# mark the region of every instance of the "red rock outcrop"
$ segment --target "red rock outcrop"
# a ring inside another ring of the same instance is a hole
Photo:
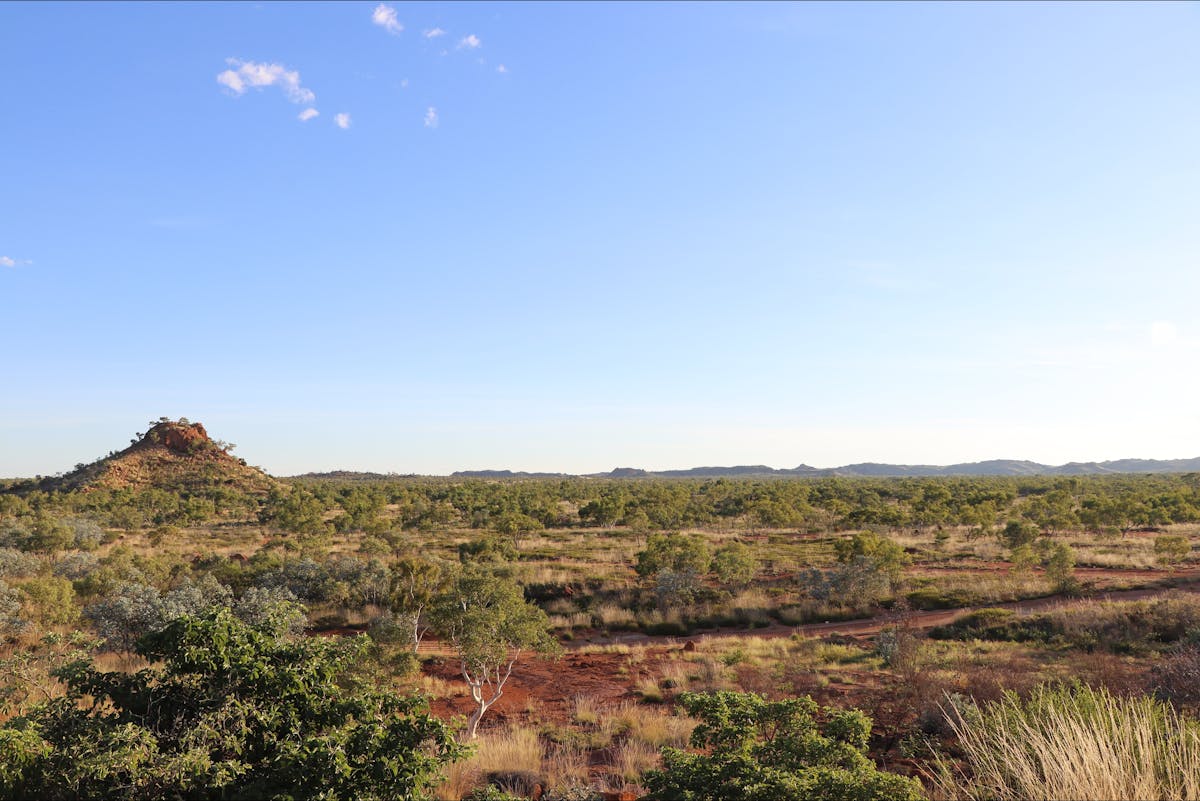
[[[162,444],[172,451],[179,453],[189,453],[210,440],[202,424],[198,423],[191,424],[169,423],[162,423],[151,430],[160,430]]]

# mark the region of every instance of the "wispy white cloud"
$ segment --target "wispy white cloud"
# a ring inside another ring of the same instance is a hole
[[[435,28],[427,29],[423,32],[423,36],[427,39],[433,39],[445,35],[447,32],[439,27],[433,27]]]
[[[298,119],[303,122],[306,122],[320,115],[319,112],[316,108],[307,108],[298,115]]]
[[[351,125],[351,116],[347,113],[337,113],[334,119],[336,126],[344,130],[352,126]]]
[[[372,22],[376,25],[382,27],[391,34],[398,34],[404,30],[404,26],[398,20],[395,8],[386,5],[381,3],[372,11]]]
[[[427,108],[424,117],[424,126],[428,128],[437,128],[439,123],[439,117],[437,109],[431,106]]]
[[[24,259],[17,259],[7,256],[0,256],[0,267],[15,267],[23,265],[29,265],[33,263],[31,260]]]
[[[499,64],[496,69],[497,72],[503,74],[507,74],[509,71],[507,67],[503,64]]]
[[[217,82],[226,87],[235,95],[241,96],[250,88],[261,89],[272,86],[279,86],[290,101],[297,103],[311,103],[315,101],[315,94],[302,86],[299,71],[287,70],[283,65],[244,61],[234,58],[228,58],[225,62],[234,68],[218,73]]]
[[[400,86],[402,89],[406,89],[409,85],[409,78],[405,78],[400,81]]]
[[[459,41],[458,46],[459,49],[476,49],[480,47],[482,43],[478,36],[474,34],[470,34]]]

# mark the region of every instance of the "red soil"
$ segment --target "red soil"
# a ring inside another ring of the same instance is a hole
[[[866,619],[791,626],[775,625],[758,629],[725,629],[695,634],[685,639],[632,633],[575,640],[565,645],[566,653],[556,661],[532,655],[521,657],[499,700],[488,712],[484,724],[489,727],[517,720],[562,723],[571,719],[573,698],[587,695],[601,707],[640,698],[633,688],[642,676],[657,676],[660,664],[677,658],[694,643],[717,638],[756,637],[773,638],[797,635],[866,638],[879,633],[883,628],[899,624],[900,616],[890,613]],[[446,648],[434,640],[422,644],[422,653],[439,655],[426,663],[425,673],[464,687],[457,662]],[[879,691],[883,677],[875,674],[853,672],[853,687],[828,686],[820,694],[831,700],[855,703],[855,697]],[[921,630],[947,624],[978,607],[955,609],[905,613],[903,625]],[[1078,601],[1061,595],[989,606],[1028,613]],[[474,706],[469,695],[433,699],[432,711],[440,716],[468,715]],[[1138,589],[1093,595],[1094,600],[1133,601],[1165,594],[1165,589]],[[619,643],[646,647],[634,661],[627,654],[580,652],[581,647]],[[1200,572],[1192,572],[1175,590],[1200,593]]]

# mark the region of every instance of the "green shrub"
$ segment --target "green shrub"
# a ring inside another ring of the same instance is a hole
[[[1162,535],[1154,538],[1154,550],[1159,563],[1167,565],[1174,565],[1183,561],[1190,554],[1191,548],[1190,542],[1187,537],[1176,535]]]
[[[644,630],[646,634],[656,636],[686,636],[691,633],[690,627],[686,624],[682,622],[672,621],[663,621],[645,625]]]
[[[422,797],[436,779],[439,768],[462,753],[448,725],[428,716],[420,699],[374,690],[353,677],[351,670],[367,647],[366,640],[287,639],[282,632],[250,628],[224,609],[199,618],[181,618],[139,642],[138,654],[156,666],[132,674],[100,672],[89,660],[75,662],[55,672],[68,691],[0,728],[0,798],[83,799],[217,798],[382,799]]]
[[[858,710],[821,709],[808,697],[771,702],[753,693],[718,692],[710,694],[684,693],[678,699],[689,715],[700,720],[691,737],[691,745],[702,753],[691,753],[669,747],[663,749],[663,768],[643,776],[652,801],[702,801],[709,798],[733,801],[915,801],[924,797],[919,781],[880,771],[865,755],[872,722]]]
[[[911,591],[905,596],[912,608],[920,610],[943,609],[953,609],[965,607],[979,602],[979,596],[967,589],[961,588],[942,589],[935,586],[928,586]]]

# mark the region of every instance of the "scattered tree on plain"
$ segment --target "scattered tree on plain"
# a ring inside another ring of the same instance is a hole
[[[478,565],[467,565],[452,579],[446,592],[439,598],[432,611],[433,628],[455,648],[460,662],[461,673],[469,688],[476,707],[468,720],[467,733],[470,738],[476,737],[480,719],[500,697],[518,659],[527,650],[551,655],[559,648],[548,632],[549,622],[544,611],[525,600],[521,588],[513,581]]]

